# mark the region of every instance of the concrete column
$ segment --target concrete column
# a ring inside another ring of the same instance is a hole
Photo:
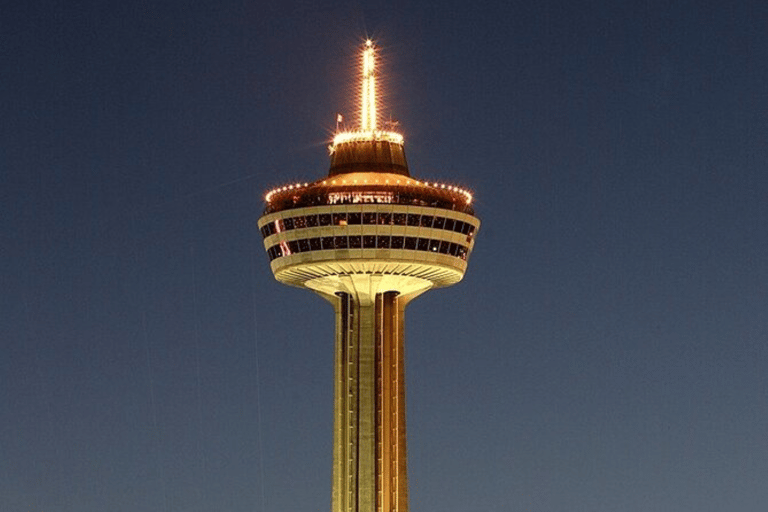
[[[332,300],[336,314],[334,425],[334,448],[332,512],[407,512],[407,476],[406,453],[404,343],[403,316],[406,299],[398,298],[398,292],[379,293],[372,296],[338,292]]]

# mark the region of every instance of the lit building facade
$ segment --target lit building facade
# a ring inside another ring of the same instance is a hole
[[[375,49],[369,40],[363,49],[360,124],[359,130],[337,132],[331,147],[331,166],[327,177],[312,183],[299,183],[278,188],[265,195],[266,209],[258,224],[275,278],[284,284],[311,289],[333,304],[336,316],[332,512],[408,512],[406,448],[404,344],[404,309],[411,300],[429,289],[453,285],[463,278],[480,223],[472,210],[472,194],[458,187],[411,178],[405,156],[403,137],[399,133],[377,129]]]

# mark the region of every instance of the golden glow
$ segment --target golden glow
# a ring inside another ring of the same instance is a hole
[[[406,186],[415,186],[428,187],[439,190],[460,194],[464,199],[467,205],[471,204],[473,197],[470,192],[462,188],[446,184],[437,183],[421,182],[417,180],[406,178],[404,183],[399,179],[395,181],[397,185],[403,184]],[[309,183],[294,183],[273,189],[265,195],[265,200],[268,204],[273,197],[284,192],[289,192],[308,187]],[[373,179],[373,184],[380,184],[379,179]],[[390,184],[390,179],[385,179],[384,184]],[[337,180],[332,180],[331,185],[337,185]],[[344,179],[341,183],[346,184],[348,180]],[[323,180],[322,184],[327,185],[327,180]],[[354,183],[357,184],[358,180],[354,180]],[[367,178],[364,183],[368,183]],[[382,134],[387,132],[378,132]],[[391,134],[395,136],[400,134]]]
[[[399,133],[388,131],[349,131],[336,134],[333,140],[333,146],[343,143],[357,141],[361,141],[380,140],[398,144],[403,144],[403,136]]]
[[[281,187],[278,187],[268,192],[265,196],[265,201],[269,203],[271,201],[272,197],[279,193],[307,187],[309,183],[295,183],[297,184],[292,184]]]
[[[404,141],[402,134],[392,131],[379,130],[377,118],[378,106],[378,99],[376,79],[376,48],[371,40],[367,40],[362,50],[362,80],[360,92],[360,123],[358,129],[341,132],[337,132],[329,149],[332,154],[337,145],[349,142],[378,140],[402,145]]]
[[[361,130],[365,132],[375,132],[377,124],[376,94],[375,81],[375,57],[373,44],[371,40],[367,40],[363,52],[362,78],[361,105]]]
[[[361,97],[362,109],[361,128],[354,130],[337,133],[329,149],[332,153],[337,145],[350,142],[365,141],[383,141],[398,144],[403,144],[404,140],[400,133],[376,129],[376,116],[375,77],[375,47],[372,41],[367,40],[363,49],[363,93]],[[427,187],[446,193],[461,195],[467,205],[471,204],[473,197],[469,191],[452,185],[404,178],[404,182],[397,178],[396,185]],[[293,192],[308,187],[308,183],[295,183],[273,189],[265,195],[265,200],[268,204],[278,195],[288,192]],[[377,176],[369,176],[374,184],[381,184]],[[330,185],[336,185],[338,180],[332,179]],[[390,185],[390,179],[385,179],[383,184]],[[322,184],[328,186],[328,180],[323,180]],[[368,184],[368,179],[364,179],[364,183]],[[341,182],[346,184],[346,179]],[[355,185],[359,182],[354,180]]]

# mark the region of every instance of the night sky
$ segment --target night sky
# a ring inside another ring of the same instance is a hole
[[[413,512],[519,511],[534,512],[764,512],[768,507],[768,7],[765,1],[417,2],[171,1],[6,1],[0,11],[0,506],[2,512],[316,512],[330,509],[333,313],[329,304],[312,293],[276,283],[256,225],[267,189],[294,181],[314,181],[328,172],[328,147],[338,111],[354,117],[358,45],[370,36],[380,47],[384,116],[400,121],[412,175],[472,189],[482,223],[465,279],[454,287],[428,292],[409,306],[406,325],[410,499]]]

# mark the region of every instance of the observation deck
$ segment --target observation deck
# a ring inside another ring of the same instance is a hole
[[[464,274],[480,222],[473,214],[468,193],[456,187],[413,180],[409,175],[367,171],[330,174],[327,178],[308,185],[297,184],[273,193],[270,197],[263,216],[258,223],[275,277],[280,281],[295,286],[304,286],[307,281],[328,276],[350,274],[372,274],[410,276],[429,280],[432,286],[446,286],[458,282]]]

